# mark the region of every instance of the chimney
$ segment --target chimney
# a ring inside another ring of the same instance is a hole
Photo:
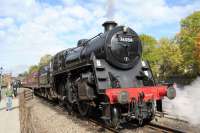
[[[102,25],[104,28],[104,32],[110,31],[111,30],[118,25],[117,24],[115,21],[107,21],[102,24]]]

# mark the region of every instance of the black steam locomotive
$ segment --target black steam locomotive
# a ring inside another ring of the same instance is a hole
[[[109,126],[117,127],[124,118],[127,120],[133,119],[137,120],[140,124],[151,121],[154,117],[156,109],[162,112],[162,98],[166,96],[171,99],[175,97],[175,89],[170,86],[159,86],[155,84],[151,69],[148,63],[141,60],[142,51],[142,47],[140,39],[135,31],[128,27],[124,26],[117,26],[117,23],[112,21],[108,21],[103,24],[105,31],[90,39],[82,39],[77,42],[77,47],[68,49],[60,52],[55,55],[47,66],[41,68],[38,73],[38,80],[37,85],[31,86],[27,86],[34,89],[34,92],[51,99],[58,99],[60,103],[66,106],[69,112],[71,112],[75,106],[83,117],[90,114],[93,109],[100,111],[100,116]]]

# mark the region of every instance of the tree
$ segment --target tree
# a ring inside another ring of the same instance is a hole
[[[200,33],[198,34],[197,35],[196,39],[196,43],[195,56],[196,57],[198,64],[198,70],[200,70]],[[200,73],[199,74],[200,76]]]
[[[197,55],[198,55],[199,51],[197,50],[198,48],[198,46],[196,42],[196,38],[198,33],[200,33],[200,11],[196,11],[198,12],[195,12],[189,16],[181,20],[181,28],[180,32],[177,36],[176,38],[178,43],[180,44],[180,48],[183,54],[184,60],[184,67],[186,75],[194,77],[198,75],[197,74],[200,70],[198,66],[199,66],[199,64],[198,60],[200,60]]]
[[[26,70],[25,72],[18,74],[17,79],[21,81],[25,81],[23,80],[27,77],[28,73]]]
[[[159,51],[160,59],[158,64],[160,65],[159,72],[160,78],[162,79],[166,79],[172,77],[176,75],[179,75],[183,73],[183,66],[182,68],[183,61],[183,57],[180,49],[178,44],[176,44],[171,40],[167,38],[161,38],[158,43],[159,47]]]
[[[159,70],[158,63],[158,62],[160,59],[158,52],[157,40],[153,37],[145,34],[141,34],[140,37],[142,44],[143,48],[143,52],[142,56],[143,60],[147,60],[149,62],[153,72],[154,76],[156,77],[157,74]]]
[[[19,76],[17,77],[26,77],[28,74],[28,72],[26,71],[17,75]]]
[[[43,56],[42,56],[39,63],[39,67],[44,66],[42,65],[47,65],[50,61],[52,57],[51,55],[47,54]]]
[[[156,39],[151,36],[143,34],[141,36],[140,34],[141,43],[142,41],[143,51],[143,56],[142,54],[143,59],[147,60],[151,62],[154,62],[155,60],[155,56],[151,56],[149,56],[153,54],[154,55],[154,50],[155,52],[157,42]]]
[[[34,72],[37,72],[39,68],[37,65],[33,65],[29,67],[28,73],[30,74]]]

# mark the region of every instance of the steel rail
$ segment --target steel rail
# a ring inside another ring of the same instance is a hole
[[[103,123],[99,121],[94,119],[95,118],[87,118],[87,116],[85,120],[94,124],[97,126],[103,127],[102,128],[104,131],[105,129],[110,131],[114,133],[119,133],[120,131],[114,128],[109,127],[107,126]],[[67,113],[66,108],[60,105],[55,102],[53,102],[53,101],[48,99],[41,96],[39,96],[37,95],[38,98],[41,99],[46,102],[52,107],[61,113]],[[77,115],[78,117],[78,114]]]
[[[187,132],[177,129],[166,126],[161,125],[152,123],[150,123],[144,126],[145,127],[156,130],[157,131],[167,133],[185,133]]]
[[[180,130],[165,126],[161,125],[155,124],[151,122],[151,123],[148,124],[143,127],[143,128],[147,128],[155,130],[158,132],[173,133],[187,133],[185,132]],[[120,131],[120,130],[106,126],[102,121],[97,120],[94,118],[85,117],[87,118],[83,120],[85,120],[94,124],[94,125],[102,127],[103,130],[107,130],[115,133],[119,133]],[[66,108],[61,105],[60,105],[57,103],[42,96],[37,95],[36,94],[37,98],[41,99],[47,103],[52,107],[58,111],[62,113],[67,113]],[[173,118],[171,119],[185,122],[184,120],[181,120]],[[168,117],[166,118],[170,119],[172,118]],[[76,115],[78,116],[78,112]],[[164,116],[163,118],[165,118]],[[139,128],[141,128],[140,126]]]
[[[187,120],[178,118],[177,116],[169,114],[166,112],[156,112],[155,116],[162,118],[164,118],[168,119],[182,122],[187,123],[189,123]]]

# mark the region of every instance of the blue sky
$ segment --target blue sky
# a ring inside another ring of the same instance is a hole
[[[76,46],[77,41],[82,38],[89,38],[103,31],[101,24],[106,20],[114,20],[119,24],[128,26],[134,29],[137,33],[141,34],[143,33],[151,35],[158,39],[162,37],[173,37],[179,30],[179,23],[181,19],[200,9],[200,0],[122,0],[57,0],[0,0],[0,66],[4,66],[5,72],[11,72],[15,75],[27,69],[29,65],[37,64],[41,56],[45,54],[54,54],[59,51],[71,47]]]

